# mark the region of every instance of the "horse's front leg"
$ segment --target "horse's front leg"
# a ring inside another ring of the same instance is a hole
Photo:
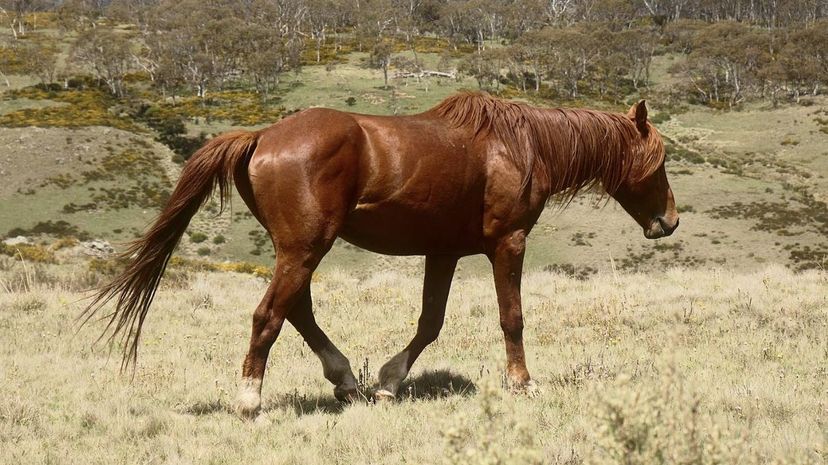
[[[526,366],[523,338],[523,322],[520,291],[523,261],[525,252],[526,233],[522,230],[513,232],[501,238],[496,242],[488,255],[492,264],[500,317],[500,322],[504,335],[507,361],[506,370],[507,380],[511,389],[522,390],[530,386],[530,376]]]
[[[452,279],[458,258],[453,256],[427,256],[426,260],[422,302],[422,311],[418,323],[417,332],[405,349],[393,357],[379,370],[379,388],[375,394],[377,399],[394,398],[402,381],[407,375],[411,367],[425,347],[437,339],[443,324],[447,300],[449,293]]]

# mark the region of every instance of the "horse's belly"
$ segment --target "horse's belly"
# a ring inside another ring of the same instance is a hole
[[[471,215],[468,210],[464,212],[453,206],[442,210],[437,207],[424,211],[397,204],[380,203],[382,204],[359,205],[350,213],[340,234],[343,239],[357,246],[374,252],[391,255],[470,255],[482,252],[482,228],[480,215]]]

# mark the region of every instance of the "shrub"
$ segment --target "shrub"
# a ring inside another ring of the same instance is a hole
[[[24,109],[4,114],[0,118],[0,126],[15,127],[37,126],[42,127],[66,127],[71,128],[91,126],[108,126],[129,131],[139,132],[143,130],[128,119],[109,111],[110,107],[115,104],[115,100],[104,90],[100,88],[93,82],[91,86],[65,89],[58,85],[43,85],[33,86],[6,93],[6,98],[10,99],[19,98],[26,98],[34,100],[51,100],[68,104],[66,105]]]
[[[8,237],[37,235],[42,234],[50,235],[58,237],[74,237],[81,240],[86,240],[90,239],[89,233],[82,231],[76,226],[62,220],[55,221],[49,220],[45,222],[39,222],[32,227],[27,229],[23,228],[13,228],[7,234]]]
[[[200,243],[205,241],[208,237],[205,233],[199,232],[195,231],[197,232],[192,232],[190,235],[190,240],[194,243]]]
[[[20,244],[12,246],[0,243],[0,254],[6,255],[24,261],[40,263],[55,263],[55,255],[53,251],[43,246],[39,245]]]
[[[197,254],[200,256],[207,256],[211,254],[211,250],[210,248],[205,246],[206,247],[202,247],[197,250]]]
[[[225,243],[226,241],[225,237],[223,235],[219,234],[214,237],[212,241],[216,245]]]
[[[667,112],[666,111],[662,111],[657,113],[653,116],[649,118],[650,122],[654,124],[660,124],[664,122],[668,121],[671,119],[671,115]]]
[[[704,406],[704,400],[696,393],[676,374],[668,372],[653,383],[637,383],[630,379],[618,379],[609,386],[601,386],[595,394],[600,400],[593,413],[593,417],[597,420],[593,454],[586,462],[601,464],[608,463],[641,464],[674,463],[694,464],[743,463],[750,457],[751,451],[741,446],[740,438],[728,431],[728,422],[718,418]]]

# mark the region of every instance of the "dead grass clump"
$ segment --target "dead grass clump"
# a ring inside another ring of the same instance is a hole
[[[601,399],[593,411],[595,441],[589,463],[602,464],[640,464],[679,463],[700,465],[730,463],[744,463],[748,451],[740,447],[741,438],[727,430],[727,426],[708,411],[700,394],[694,392],[676,373],[668,373],[657,383],[643,385],[623,378],[609,386],[600,386],[594,394]]]
[[[555,264],[545,265],[543,269],[545,272],[549,272],[577,279],[582,281],[588,279],[599,271],[594,267],[588,265],[578,266],[567,263],[562,264]]]
[[[0,424],[7,424],[13,427],[34,432],[41,429],[43,414],[40,409],[33,405],[28,401],[19,397],[4,396],[0,401]],[[1,430],[5,433],[12,433]]]
[[[536,431],[505,410],[503,399],[504,391],[498,386],[485,385],[478,395],[479,400],[478,409],[470,414],[458,415],[457,425],[446,428],[442,433],[446,444],[445,462],[458,465],[501,464],[541,464],[545,463]],[[502,438],[508,436],[512,440],[509,447],[503,447]],[[485,425],[484,429],[479,427]]]
[[[13,311],[24,313],[29,313],[38,312],[46,308],[46,303],[43,299],[36,295],[30,294],[24,294],[17,297],[13,302],[11,307]]]
[[[19,255],[13,259],[0,255],[0,290],[9,293],[23,293],[30,292],[39,287],[54,285],[58,280],[47,268],[43,263],[32,263],[24,261],[19,261]]]

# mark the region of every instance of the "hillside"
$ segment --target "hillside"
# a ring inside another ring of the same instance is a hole
[[[361,402],[348,406],[337,403],[316,359],[294,330],[287,325],[272,351],[264,388],[264,413],[254,422],[243,422],[232,412],[241,361],[248,344],[250,314],[267,284],[262,280],[234,273],[174,273],[164,282],[145,329],[138,367],[133,376],[117,374],[117,356],[104,345],[90,346],[102,326],[99,322],[77,332],[82,267],[25,265],[0,256],[0,283],[10,291],[0,293],[0,424],[0,462],[21,464],[142,462],[149,463],[433,463],[552,463],[668,463],[819,464],[828,459],[825,431],[828,342],[828,275],[824,272],[793,273],[776,265],[750,274],[713,266],[699,271],[669,269],[644,275],[600,273],[584,281],[549,272],[533,272],[523,280],[528,365],[541,389],[533,396],[509,394],[500,387],[505,355],[490,278],[456,278],[449,302],[446,325],[439,339],[419,359],[398,403],[377,405]],[[412,336],[420,302],[420,278],[394,270],[378,271],[364,280],[343,269],[330,269],[315,279],[314,304],[320,324],[364,376],[368,397],[379,366]]]
[[[658,127],[670,139],[668,170],[682,216],[682,227],[674,237],[654,242],[645,241],[637,227],[613,201],[606,203],[584,195],[567,209],[549,208],[532,234],[526,265],[528,269],[552,268],[583,276],[612,269],[641,270],[662,268],[666,265],[700,266],[715,265],[751,270],[776,262],[797,269],[822,268],[828,256],[828,180],[828,153],[825,148],[828,100],[820,97],[808,100],[808,105],[791,105],[775,108],[754,104],[737,111],[720,111],[697,106],[665,106],[655,97],[648,102]],[[9,148],[0,161],[0,236],[34,235],[36,231],[49,230],[49,223],[65,222],[64,229],[39,239],[50,243],[58,235],[73,234],[120,242],[136,237],[160,209],[180,169],[172,150],[157,140],[157,131],[127,117],[114,128],[97,126],[24,128],[0,128],[0,143]],[[468,81],[434,79],[429,82],[395,81],[395,90],[382,89],[378,72],[360,66],[361,55],[353,53],[349,61],[327,71],[324,66],[308,66],[284,86],[277,104],[288,111],[315,105],[380,114],[420,112],[460,88],[475,85]],[[198,215],[181,247],[181,255],[273,265],[269,239],[237,198],[232,211],[216,218],[215,204]],[[322,267],[346,267],[358,271],[373,263],[392,263],[394,267],[406,266],[411,260],[380,258],[339,241]],[[190,134],[220,132],[235,127],[229,120],[196,118],[187,123]],[[21,105],[49,105],[49,98],[25,102],[11,94],[0,102],[0,115],[19,114]],[[482,260],[471,258],[460,273],[480,274],[488,268]],[[671,82],[663,75],[664,82],[654,84],[654,93]],[[241,111],[231,99],[226,111]],[[64,104],[84,112],[80,102]],[[595,104],[624,111],[623,105]],[[437,55],[422,54],[424,60],[436,60]],[[45,114],[33,113],[34,123]],[[354,97],[354,106],[346,103],[348,96]],[[669,62],[672,57],[656,57]]]

